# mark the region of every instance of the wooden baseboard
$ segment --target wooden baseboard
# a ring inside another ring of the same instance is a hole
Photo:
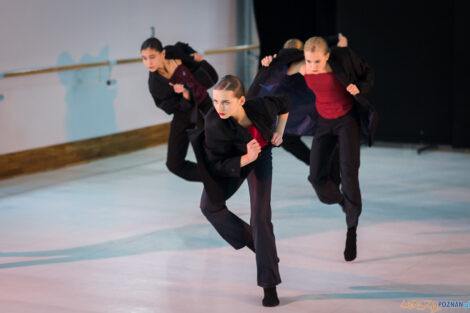
[[[130,152],[149,147],[165,143],[168,141],[170,127],[170,123],[166,123],[157,125],[106,136],[35,149],[2,155],[0,155],[0,179],[10,178],[10,177],[55,169],[71,165]]]

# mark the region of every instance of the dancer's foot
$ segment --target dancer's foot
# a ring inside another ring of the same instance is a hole
[[[356,258],[357,254],[357,247],[356,242],[357,238],[356,231],[356,227],[350,227],[352,228],[348,228],[347,235],[346,243],[344,253],[344,257],[346,261],[352,261]]]
[[[280,302],[278,297],[277,294],[276,287],[269,287],[267,288],[263,288],[264,290],[264,297],[262,301],[263,306],[269,307],[273,307],[279,305]]]

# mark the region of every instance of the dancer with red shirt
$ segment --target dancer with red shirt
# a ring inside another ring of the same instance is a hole
[[[362,202],[358,176],[360,161],[360,137],[361,127],[371,145],[373,134],[377,121],[377,114],[369,102],[364,96],[372,88],[374,76],[373,70],[349,48],[334,48],[330,51],[325,40],[320,37],[312,37],[305,42],[304,49],[305,65],[299,70],[304,77],[308,86],[316,95],[315,106],[318,113],[315,123],[315,130],[310,157],[310,174],[308,178],[315,190],[321,202],[328,204],[340,204],[346,215],[346,221],[348,229],[344,253],[345,261],[353,261],[357,255],[356,234],[358,222],[362,209]],[[332,180],[328,172],[328,163],[337,143],[339,147],[340,171],[340,184]]]
[[[268,97],[245,100],[245,90],[239,78],[227,74],[215,87],[213,93],[214,107],[206,114],[204,130],[193,132],[190,136],[204,185],[201,201],[201,209],[203,213],[219,234],[237,250],[246,246],[255,252],[257,268],[257,283],[264,291],[263,306],[275,306],[279,304],[276,287],[281,282],[273,226],[271,222],[272,146],[279,146],[282,142],[282,138],[288,115],[288,99],[281,97]],[[250,225],[228,210],[226,202],[247,178],[250,196],[251,212]]]

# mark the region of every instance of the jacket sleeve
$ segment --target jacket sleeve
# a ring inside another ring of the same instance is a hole
[[[173,91],[170,92],[167,90],[158,94],[156,91],[151,89],[151,94],[154,100],[156,106],[163,110],[168,114],[172,114],[178,111],[186,112],[191,110],[192,106],[192,103],[185,99],[182,95],[174,93]]]
[[[246,151],[242,151],[242,146],[237,148],[236,144],[231,140],[226,137],[223,126],[226,122],[222,121],[214,109],[211,109],[204,117],[205,121],[204,128],[205,135],[204,148],[209,169],[214,175],[221,177],[240,177],[241,173],[240,164],[242,154],[246,153]]]
[[[241,156],[235,156],[237,157],[232,157],[224,159],[219,160],[215,162],[211,162],[210,166],[212,171],[218,176],[223,177],[240,177],[241,171],[241,166],[240,168],[241,160]]]
[[[180,59],[187,68],[192,72],[193,72],[198,65],[198,61],[197,63],[190,54],[197,52],[186,43],[178,42],[174,45],[169,45],[164,47],[166,54],[165,59]]]
[[[266,105],[273,114],[274,115],[279,115],[284,114],[289,112],[290,106],[290,101],[288,97],[284,95],[280,95],[282,96],[267,96],[262,99],[264,100]]]
[[[212,66],[210,63],[205,60],[200,61],[202,62],[194,62],[195,64],[194,68],[191,71],[196,80],[207,89],[211,88],[217,83],[218,79],[218,75],[216,71]]]
[[[262,83],[265,81],[268,74],[269,68],[264,66],[261,66],[258,71],[258,72],[255,77],[247,92],[246,98],[249,99],[255,98],[258,96],[260,89],[260,83]]]
[[[338,40],[338,35],[332,35],[328,36],[325,36],[324,38],[326,41],[329,47],[332,47],[337,46],[339,39]]]
[[[172,96],[171,96],[164,99],[160,99],[156,97],[153,95],[152,96],[157,107],[161,108],[163,110],[168,114],[172,114],[176,112],[176,111],[187,112],[191,110],[192,106],[191,102],[187,101],[185,98],[180,95],[176,95]]]
[[[196,53],[196,52],[188,43],[178,42],[175,45],[176,47],[180,49],[185,53],[188,55],[193,54],[191,53]]]
[[[171,86],[166,82],[156,76],[150,76],[148,84],[150,92],[154,101],[155,105],[163,110],[168,114],[172,114],[178,111],[186,112],[191,110],[193,106],[192,102],[187,100],[180,94],[176,94]]]
[[[217,136],[217,129],[205,127],[206,138],[205,139],[204,149],[206,150],[207,159],[209,167],[211,172],[216,175],[222,177],[240,177],[241,171],[240,163],[241,161],[241,155],[237,155],[232,153],[227,153],[230,148],[226,146],[226,143],[219,142],[217,139],[212,136],[213,135]]]
[[[374,82],[374,78],[375,74],[373,69],[350,49],[348,49],[354,69],[358,78],[356,84],[361,94],[365,94],[369,93],[372,89]]]

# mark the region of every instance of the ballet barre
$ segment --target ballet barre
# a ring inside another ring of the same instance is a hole
[[[233,52],[239,52],[243,51],[259,49],[259,45],[240,45],[236,46],[233,46],[225,48],[219,49],[208,50],[204,51],[205,56],[206,55],[217,54]]]
[[[64,66],[48,67],[36,69],[18,70],[3,73],[3,78],[9,78],[13,77],[26,76],[40,74],[73,70],[97,67],[109,67],[115,65],[134,63],[141,62],[141,58],[133,58],[131,59],[122,59],[114,61],[107,61],[90,63],[78,64]]]
[[[132,58],[128,59],[123,59],[112,61],[108,60],[108,61],[89,63],[78,64],[62,66],[47,67],[35,69],[31,69],[17,70],[6,72],[1,73],[0,79],[41,74],[81,69],[99,67],[108,67],[116,65],[135,63],[138,63],[142,61],[141,58]],[[240,45],[219,49],[215,49],[203,51],[205,55],[218,54],[233,52],[239,52],[243,51],[259,49],[259,45]]]

